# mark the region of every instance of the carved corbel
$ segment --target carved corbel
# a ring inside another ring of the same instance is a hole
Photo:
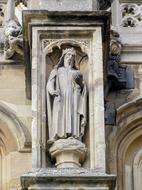
[[[131,89],[134,88],[134,81],[133,72],[129,70],[126,66],[122,65],[121,64],[121,56],[122,46],[121,42],[119,38],[119,34],[115,30],[111,30],[110,52],[110,55],[107,68],[107,80],[108,78],[107,84],[105,90],[105,96],[106,114],[106,124],[110,124],[114,125],[115,123],[116,108],[115,107],[112,102],[108,101],[107,98],[109,94],[109,93],[113,92],[117,90],[127,89]]]
[[[119,34],[116,31],[112,30],[111,33],[110,51],[110,57],[109,57],[107,73],[108,75],[109,91],[112,91],[124,89],[128,89],[133,88],[133,83],[132,81],[130,85],[130,77],[132,80],[133,76],[133,75],[130,76],[129,71],[127,67],[123,65],[121,65],[121,58],[122,46],[121,42],[119,38]]]

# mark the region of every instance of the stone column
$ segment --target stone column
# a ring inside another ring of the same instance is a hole
[[[117,29],[119,29],[121,23],[122,17],[121,13],[120,4],[119,0],[114,0],[112,3],[111,9],[112,7],[111,11],[112,9],[112,26],[113,26]]]
[[[105,153],[105,133],[104,114],[104,103],[103,76],[103,64],[102,45],[102,41],[101,28],[97,27],[99,28],[96,28],[96,32],[93,33],[93,48],[92,52],[95,52],[92,54],[94,63],[93,62],[92,69],[92,75],[89,75],[92,77],[93,85],[92,83],[93,89],[91,90],[90,88],[90,104],[93,104],[93,109],[90,114],[90,121],[93,121],[90,125],[90,150],[91,162],[90,164],[91,168],[97,168],[104,172],[105,172],[105,160],[106,162]]]
[[[5,21],[8,21],[14,19],[15,13],[15,1],[13,0],[8,0],[7,4],[6,11]]]

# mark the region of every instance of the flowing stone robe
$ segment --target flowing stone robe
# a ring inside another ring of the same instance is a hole
[[[62,67],[56,68],[52,70],[48,80],[46,88],[47,94],[47,105],[48,121],[49,141],[56,140],[62,138],[67,138],[71,136],[77,139],[81,140],[81,138],[84,134],[84,128],[86,124],[86,111],[87,95],[87,91],[85,83],[83,80],[83,76],[79,70],[72,68],[67,68],[63,66]],[[75,82],[75,78],[78,77],[79,75],[81,81],[83,85],[82,86]]]

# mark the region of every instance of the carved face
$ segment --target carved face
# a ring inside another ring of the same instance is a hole
[[[75,60],[75,56],[73,52],[67,52],[64,57],[64,66],[67,67],[71,67],[71,69],[74,65]]]

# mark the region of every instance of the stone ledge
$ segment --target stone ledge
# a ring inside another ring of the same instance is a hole
[[[73,169],[69,168],[63,169],[55,169],[51,168],[53,169],[39,169],[29,172],[21,177],[21,180],[22,190],[43,189],[48,189],[52,190],[57,189],[55,190],[64,189],[86,189],[90,190],[90,186],[92,190],[114,190],[116,181],[116,177],[115,175],[111,175],[98,171],[100,170],[88,169]],[[96,189],[94,188],[97,187]]]
[[[24,177],[65,177],[63,176],[70,177],[84,177],[82,176],[87,177],[102,177],[107,178],[107,177],[111,178],[109,177],[115,178],[115,175],[112,175],[101,172],[98,168],[98,170],[96,169],[92,169],[86,168],[88,169],[82,168],[78,168],[80,169],[74,168],[76,169],[72,168],[66,168],[62,169],[52,168],[45,169],[41,168],[40,169],[36,169],[29,172],[21,176]]]

